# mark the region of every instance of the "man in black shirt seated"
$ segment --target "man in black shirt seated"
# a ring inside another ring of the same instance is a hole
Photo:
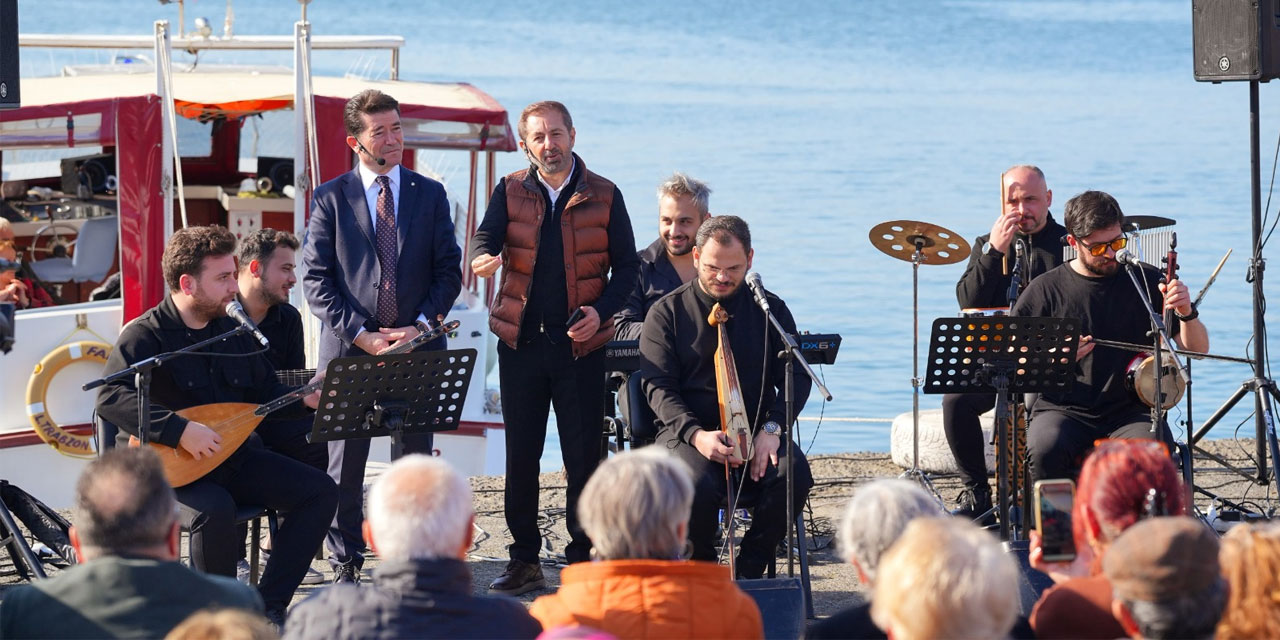
[[[261,229],[239,240],[236,253],[238,273],[239,299],[245,311],[269,341],[268,350],[263,354],[275,370],[301,371],[305,366],[305,355],[303,326],[300,312],[288,302],[289,290],[298,282],[295,273],[295,254],[301,243],[293,234],[273,229]],[[311,429],[312,413],[294,420],[265,420],[256,431],[268,448],[325,471],[328,464],[328,449],[326,444],[311,444],[306,439]]]
[[[1034,479],[1074,477],[1095,440],[1110,437],[1173,440],[1167,425],[1162,422],[1159,434],[1151,431],[1150,409],[1125,387],[1125,377],[1135,352],[1094,344],[1093,338],[1141,344],[1149,343],[1150,315],[1130,279],[1116,259],[1116,252],[1124,248],[1128,240],[1121,230],[1125,218],[1116,200],[1104,192],[1086,191],[1069,200],[1064,211],[1069,244],[1078,252],[1076,258],[1034,279],[1013,307],[1015,316],[1046,316],[1079,319],[1082,336],[1077,347],[1077,379],[1068,393],[1042,393],[1032,409],[1027,440]],[[1172,309],[1179,320],[1168,330],[1186,350],[1208,351],[1209,338],[1185,284],[1177,279],[1162,285],[1160,270],[1143,263],[1142,272],[1151,300],[1162,310]]]
[[[715,540],[718,510],[726,505],[727,491],[724,466],[735,448],[721,431],[714,358],[718,343],[717,331],[706,319],[717,301],[731,317],[725,325],[736,364],[742,399],[754,432],[752,456],[734,473],[742,484],[742,504],[755,504],[753,522],[744,536],[736,565],[740,577],[759,578],[774,555],[777,545],[786,534],[786,448],[781,438],[790,435],[781,425],[786,419],[783,364],[776,356],[783,346],[744,284],[753,256],[748,225],[736,216],[715,216],[701,225],[693,254],[698,277],[653,304],[644,323],[640,341],[646,394],[661,423],[657,446],[663,446],[690,466],[695,476],[695,494],[689,527],[694,559],[716,561]],[[798,445],[794,447],[794,504],[800,509],[813,483],[809,466]],[[786,332],[796,333],[795,322],[786,305],[773,294],[767,294],[770,306]],[[795,381],[797,415],[809,393],[809,381],[801,375]]]
[[[640,259],[640,274],[638,282],[623,308],[615,317],[615,340],[632,340],[639,339],[644,318],[653,303],[679,286],[692,280],[696,274],[692,253],[697,229],[709,216],[709,196],[712,190],[704,183],[677,171],[658,187],[659,209],[659,237],[645,249],[636,253]]]
[[[1027,281],[1036,277],[1063,263],[1063,238],[1068,231],[1053,218],[1049,210],[1053,195],[1040,168],[1032,165],[1016,165],[1002,173],[1002,209],[988,234],[976,237],[966,270],[956,285],[956,295],[960,308],[1008,308],[1012,302],[1009,291],[1017,253],[1014,241],[1023,243],[1021,250],[1027,265]],[[995,393],[944,394],[942,403],[944,432],[959,469],[964,488],[958,499],[957,515],[975,517],[991,509],[992,503],[980,416],[995,407]]]
[[[276,551],[271,555],[258,585],[269,620],[282,625],[286,609],[336,511],[337,491],[333,481],[323,472],[279,454],[254,446],[249,440],[206,476],[176,489],[182,523],[191,531],[191,554],[194,566],[211,574],[234,576],[240,541],[233,536],[236,505],[259,505],[288,513],[274,537]],[[225,315],[224,307],[237,296],[234,258],[235,237],[222,227],[182,228],[170,238],[161,261],[169,296],[124,328],[107,362],[106,372],[116,372],[144,359],[194,344],[236,328],[236,322]],[[225,402],[265,403],[293,389],[276,381],[274,367],[264,358],[250,355],[260,350],[252,336],[240,335],[205,349],[205,353],[238,354],[246,357],[185,356],[152,371],[149,441],[184,450],[197,459],[217,454],[224,447],[223,438],[213,427],[186,419],[174,412],[193,406]],[[122,441],[139,432],[136,389],[131,375],[101,388],[96,412],[119,427]],[[284,417],[303,417],[306,411],[297,403],[281,411]],[[315,408],[318,393],[306,398],[306,405]]]

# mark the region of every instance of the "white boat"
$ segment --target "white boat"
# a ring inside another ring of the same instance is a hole
[[[89,292],[102,278],[59,286],[67,304],[16,312],[14,350],[0,357],[0,387],[6,395],[0,407],[0,476],[55,507],[69,506],[78,469],[95,453],[90,439],[94,393],[80,390],[81,385],[103,374],[100,344],[113,345],[121,326],[158,302],[164,295],[160,259],[167,236],[184,225],[223,224],[241,236],[265,225],[303,235],[311,187],[349,171],[357,160],[346,146],[341,116],[346,99],[364,89],[378,88],[399,100],[407,150],[457,153],[469,170],[464,202],[457,206],[456,226],[464,248],[495,180],[495,153],[517,149],[505,109],[486,93],[466,83],[429,83],[398,80],[400,37],[313,37],[306,22],[294,24],[294,36],[214,37],[207,35],[173,37],[166,22],[157,22],[153,37],[20,35],[20,46],[153,50],[155,64],[141,56],[120,58],[115,64],[66,68],[59,77],[21,78],[21,108],[0,112],[0,164],[9,180],[55,190],[41,202],[16,202],[41,218],[14,224],[22,259],[59,259],[43,249],[74,243],[67,265],[87,264],[93,244],[108,245],[103,229],[116,234],[110,273],[120,272],[122,297],[87,302]],[[437,451],[467,474],[498,474],[505,465],[501,418],[484,382],[492,363],[485,291],[464,267],[464,289],[449,318],[462,322],[449,348],[476,348],[479,357],[463,407],[460,429],[437,435]],[[382,50],[391,53],[391,80],[379,81],[311,75],[310,49]],[[246,121],[260,115],[292,131],[298,144],[291,157],[270,159],[255,171],[242,171],[240,145]],[[182,68],[168,61],[172,50],[294,50],[294,68],[197,65]],[[269,175],[297,186],[292,196],[240,191],[239,184]],[[200,148],[173,166],[174,139]],[[428,173],[422,153],[405,154],[404,165]],[[308,328],[310,362],[315,362],[315,318]],[[371,458],[386,457],[386,438],[379,438]],[[309,317],[297,287],[292,301]]]

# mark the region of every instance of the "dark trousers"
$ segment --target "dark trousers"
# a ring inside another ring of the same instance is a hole
[[[776,554],[777,546],[786,536],[789,523],[786,514],[786,444],[784,440],[778,452],[779,466],[770,465],[765,474],[759,481],[751,481],[746,464],[733,474],[735,490],[741,484],[737,506],[753,509],[751,524],[742,537],[737,560],[739,576],[758,579]],[[695,493],[689,525],[689,539],[692,545],[692,560],[717,561],[715,545],[720,510],[727,507],[728,490],[724,465],[707,460],[692,446],[680,442],[673,450],[695,473]],[[800,447],[793,443],[795,456],[793,491],[794,509],[802,509],[813,483],[810,467]]]
[[[370,438],[354,438],[346,440],[336,440],[328,443],[328,474],[337,485],[338,495],[337,510],[325,541],[329,554],[330,565],[336,566],[350,564],[358,568],[363,566],[365,545],[362,530],[365,468],[370,448]],[[429,433],[405,434],[402,439],[405,454],[416,453],[431,454],[433,447],[433,434]]]
[[[543,334],[539,334],[513,350],[501,341],[497,347],[506,442],[505,517],[513,542],[509,548],[510,558],[536,564],[541,547],[541,533],[538,525],[540,460],[544,448],[549,410],[554,408],[567,480],[565,514],[570,540],[564,551],[570,563],[588,561],[591,543],[578,521],[577,502],[587,480],[597,467],[600,459],[604,406],[604,349],[599,349],[579,359],[574,359],[568,339],[553,343]]]
[[[337,502],[337,489],[324,473],[288,457],[250,445],[245,445],[229,459],[202,479],[174,490],[180,505],[180,518],[191,533],[191,557],[195,567],[208,573],[233,577],[243,538],[236,539],[234,517],[237,504],[258,505],[288,513],[275,534],[275,548],[263,572],[258,587],[268,610],[287,606],[304,575],[333,515]]]
[[[311,431],[314,415],[303,418],[288,420],[268,420],[260,424],[251,438],[255,438],[268,449],[308,465],[322,472],[327,472],[328,449],[325,443],[308,443],[307,436]],[[242,523],[236,527],[236,539],[244,539],[248,531],[248,524]],[[246,556],[243,544],[238,557],[243,560]],[[288,514],[279,514],[282,520]]]
[[[942,403],[944,432],[949,446],[960,470],[961,478],[967,488],[974,489],[984,488],[989,491],[985,454],[984,437],[979,418],[982,414],[993,409],[996,403],[996,394],[977,393],[973,394],[944,394]]]
[[[1161,423],[1159,431],[1152,433],[1149,413],[1138,410],[1122,413],[1101,423],[1093,423],[1058,410],[1044,410],[1032,412],[1028,433],[1028,445],[1031,473],[1034,480],[1061,478],[1077,478],[1085,458],[1092,449],[1096,440],[1106,438],[1135,439],[1158,439],[1170,445],[1174,440],[1166,422]]]

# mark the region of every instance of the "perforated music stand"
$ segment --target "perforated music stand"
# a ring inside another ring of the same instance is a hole
[[[939,318],[934,321],[929,346],[923,392],[929,394],[960,393],[996,393],[997,474],[1000,533],[1002,539],[1010,540],[1010,524],[1016,519],[1011,511],[1008,483],[1011,467],[1009,433],[1003,426],[1011,419],[1009,393],[1064,393],[1075,382],[1076,352],[1080,322],[1074,319],[1006,316],[987,318]]]
[[[402,436],[406,434],[430,433],[457,429],[477,355],[475,348],[446,351],[427,351],[403,354],[338,358],[330,361],[324,380],[310,441],[320,442],[391,435],[393,457],[402,450]]]

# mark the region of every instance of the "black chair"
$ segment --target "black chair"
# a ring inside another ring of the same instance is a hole
[[[250,584],[255,586],[259,579],[261,547],[261,523],[263,518],[267,518],[268,528],[273,537],[278,528],[278,512],[259,505],[237,505],[234,520],[237,525],[249,525],[251,531],[249,552]],[[115,447],[119,428],[95,412],[93,416],[94,424],[94,436],[97,441],[97,450],[100,455],[108,449]],[[184,525],[181,531],[187,535],[187,563],[191,564],[190,551],[189,529]]]

